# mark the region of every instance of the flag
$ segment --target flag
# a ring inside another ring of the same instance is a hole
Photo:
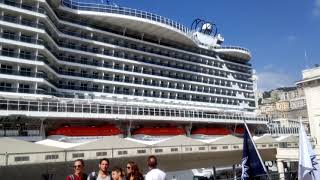
[[[256,176],[263,175],[268,175],[259,153],[257,150],[253,140],[248,129],[247,125],[245,123],[245,130],[243,140],[244,138],[243,147],[243,157],[241,162],[242,172],[241,176],[241,180],[247,180],[251,179]]]
[[[299,168],[298,172],[299,180],[320,180],[320,167],[316,158],[316,155],[312,148],[311,144],[309,141],[303,126],[301,122],[300,123],[299,142]]]

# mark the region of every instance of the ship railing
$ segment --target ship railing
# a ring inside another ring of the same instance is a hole
[[[248,53],[250,53],[250,51],[248,49],[236,46],[223,46],[219,47],[213,47],[216,49],[233,49],[245,51]]]
[[[165,24],[174,28],[186,34],[190,30],[183,25],[177,22],[161,16],[155,14],[140,10],[123,7],[117,6],[118,5],[102,4],[84,2],[80,2],[75,0],[61,0],[61,4],[69,8],[77,10],[92,11],[110,13],[118,14],[123,15],[127,15],[136,17],[150,20]]]
[[[18,2],[19,1],[9,0],[0,0],[0,3],[5,4],[11,6],[17,7],[23,9],[31,11],[40,12],[38,13],[43,13],[46,11],[43,8],[39,7],[38,8],[35,4],[34,6],[21,3],[20,1]]]
[[[39,101],[15,100],[0,100],[0,111],[4,112],[8,112],[12,111],[15,113],[19,112],[23,113],[27,111],[30,116],[31,112],[43,112],[66,113],[82,113],[102,115],[119,115],[148,117],[167,117],[174,118],[197,119],[218,120],[228,122],[243,122],[243,120],[255,122],[268,123],[269,121],[268,119],[257,117],[223,114],[211,114],[203,111],[187,109],[177,109],[161,108],[129,106],[124,105],[110,104],[86,103],[69,102]]]
[[[276,136],[290,134],[294,135],[298,135],[299,133],[299,126],[295,126],[297,127],[273,127],[269,128],[269,133],[272,135]]]

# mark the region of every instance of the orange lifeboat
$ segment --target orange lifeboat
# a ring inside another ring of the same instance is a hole
[[[149,127],[142,127],[144,128],[139,128],[133,131],[132,134],[133,135],[142,135],[159,136],[170,136],[181,135],[185,135],[186,133],[184,129],[176,127],[155,127],[157,128]]]
[[[48,135],[54,135],[73,136],[110,136],[122,134],[121,130],[113,125],[106,125],[102,126],[95,127],[81,126],[67,126],[58,128],[54,130],[48,132]]]
[[[191,134],[194,135],[198,135],[196,134],[203,135],[228,135],[232,133],[226,128],[222,127],[205,127],[203,128],[196,128],[193,130],[192,130]]]

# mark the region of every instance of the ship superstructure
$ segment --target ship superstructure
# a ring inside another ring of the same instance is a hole
[[[116,124],[125,136],[130,136],[134,129],[149,127],[159,126],[185,129],[188,136],[192,131],[192,127],[203,128],[226,126],[231,127],[245,119],[249,124],[265,126],[269,121],[255,117],[254,83],[252,77],[251,54],[247,49],[229,46],[222,46],[224,39],[221,35],[216,33],[216,26],[212,23],[197,19],[190,28],[164,17],[147,12],[115,5],[87,3],[74,0],[23,0],[19,1],[9,0],[0,0],[0,108],[1,112],[0,136],[36,136],[43,137],[63,127],[80,126],[94,127],[106,124]]]

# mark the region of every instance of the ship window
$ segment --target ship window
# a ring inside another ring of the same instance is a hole
[[[28,156],[18,156],[14,158],[14,160],[15,162],[28,161],[30,160],[30,157]]]
[[[205,150],[205,147],[199,147],[200,152],[201,151]]]
[[[107,156],[107,152],[96,152],[96,156]]]
[[[52,155],[47,155],[45,156],[45,160],[49,160],[58,159],[59,157],[59,155],[57,154],[50,154]]]
[[[187,147],[186,146],[185,151],[192,151],[192,147]]]
[[[239,146],[233,146],[234,149],[239,149]]]
[[[4,48],[2,50],[2,55],[7,56],[14,57],[15,56],[14,51],[14,49]]]
[[[31,43],[32,38],[31,37],[30,35],[26,35],[22,34],[20,38],[22,40],[20,41]]]
[[[9,88],[11,88],[11,83],[0,82],[0,88],[4,89]]]
[[[266,147],[266,145],[262,145],[261,147]]]
[[[72,156],[72,158],[83,158],[84,157],[84,153],[73,153]]]
[[[159,153],[163,152],[163,149],[155,149],[155,153]]]
[[[8,39],[15,39],[15,32],[13,32],[5,30],[4,32],[3,30],[3,34],[2,37]]]
[[[146,152],[146,150],[137,150],[137,153],[140,154],[145,154]]]
[[[178,148],[171,148],[171,152],[177,152],[178,150]]]
[[[128,154],[128,151],[118,151],[118,155],[124,155]]]
[[[225,149],[228,149],[228,146],[224,146],[221,148]]]

